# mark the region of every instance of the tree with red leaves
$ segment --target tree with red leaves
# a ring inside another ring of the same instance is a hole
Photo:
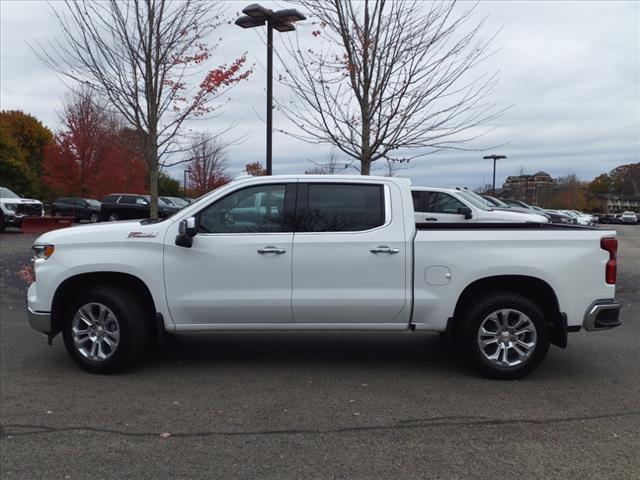
[[[229,182],[230,178],[225,173],[227,159],[226,156],[227,144],[219,140],[219,138],[209,134],[200,134],[193,139],[190,149],[190,159],[188,165],[188,187],[191,196],[198,197],[215,189]]]
[[[45,148],[43,167],[43,183],[58,195],[88,198],[101,198],[107,194],[117,191],[136,193],[144,193],[147,170],[133,133],[120,125],[115,116],[108,114],[105,103],[96,98],[95,92],[87,88],[72,91],[66,100],[60,118],[62,130],[55,135],[54,141]]]
[[[246,164],[245,169],[246,173],[252,176],[264,176],[267,174],[265,169],[260,162],[252,162],[254,163],[250,163]]]
[[[214,109],[212,102],[219,98],[229,87],[248,77],[252,70],[245,69],[246,57],[242,55],[229,65],[211,68],[209,64],[216,45],[211,49],[205,42],[217,28],[225,22],[221,20],[222,2],[191,0],[176,3],[168,0],[148,0],[144,2],[112,0],[101,2],[81,0],[66,2],[66,13],[54,9],[63,38],[47,47],[40,45],[34,49],[35,53],[57,72],[92,88],[109,102],[110,107],[118,112],[137,135],[137,142],[147,166],[151,198],[150,211],[151,217],[157,218],[158,176],[163,164],[163,155],[172,153],[185,120],[211,113]]]

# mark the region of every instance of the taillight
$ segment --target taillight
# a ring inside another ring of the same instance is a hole
[[[605,280],[607,284],[616,284],[617,264],[617,253],[618,243],[616,238],[610,237],[606,238],[602,238],[600,244],[601,248],[609,253],[609,259],[606,264],[605,273]]]

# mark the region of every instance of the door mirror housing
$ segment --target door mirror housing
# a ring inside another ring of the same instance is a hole
[[[469,220],[469,219],[473,218],[473,214],[471,208],[465,206],[463,207],[459,207],[458,210],[458,214],[464,215],[465,220]]]
[[[190,217],[179,222],[179,233],[177,236],[175,241],[176,245],[188,248],[191,248],[193,241],[193,237],[195,237],[197,233],[197,226],[196,217]]]

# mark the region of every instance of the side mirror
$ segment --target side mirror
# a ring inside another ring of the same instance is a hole
[[[179,233],[177,236],[175,241],[176,245],[188,248],[191,248],[193,243],[193,237],[195,237],[197,233],[197,226],[195,217],[189,217],[189,218],[182,220],[179,225]]]
[[[469,220],[469,219],[473,218],[472,210],[468,207],[464,206],[465,207],[459,207],[458,210],[458,214],[464,215],[465,220]]]

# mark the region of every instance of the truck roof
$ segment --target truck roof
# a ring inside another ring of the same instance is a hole
[[[411,179],[403,177],[372,176],[358,175],[330,174],[314,174],[310,175],[306,174],[289,174],[285,175],[273,175],[269,177],[285,180],[323,180],[327,181],[340,180],[363,181],[363,180],[384,181],[400,184],[407,186],[411,186]],[[241,182],[263,178],[261,177],[251,176],[247,175],[236,178],[230,183]]]

